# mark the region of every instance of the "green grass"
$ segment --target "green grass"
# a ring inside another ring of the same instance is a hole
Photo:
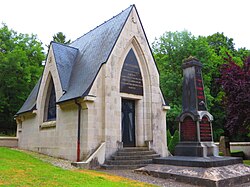
[[[234,157],[240,157],[244,158],[244,152],[243,151],[235,150],[233,151],[231,151],[231,156]],[[222,152],[219,152],[219,156],[224,156]]]
[[[83,187],[93,186],[97,187],[102,186],[112,187],[113,186],[117,187],[128,186],[154,186],[144,183],[142,183],[124,178],[100,172],[88,170],[65,170],[40,160],[31,155],[20,151],[7,148],[0,147],[0,186],[7,186],[11,187],[22,186],[48,186],[52,187],[57,186],[85,186]]]
[[[243,163],[250,166],[250,160],[243,160]]]

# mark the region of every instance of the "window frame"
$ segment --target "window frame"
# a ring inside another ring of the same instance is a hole
[[[56,120],[57,112],[56,99],[56,95],[54,83],[52,78],[51,78],[48,88],[46,98],[45,100],[44,115],[43,121],[46,122],[50,121],[54,121]]]

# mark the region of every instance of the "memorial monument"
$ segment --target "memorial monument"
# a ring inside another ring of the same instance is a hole
[[[179,123],[180,137],[180,143],[176,146],[175,153],[176,156],[196,156],[201,157],[214,156],[218,156],[218,148],[213,142],[212,128],[212,124],[213,116],[207,111],[206,100],[204,92],[204,88],[201,67],[202,69],[202,65],[196,58],[190,57],[182,64],[183,74],[183,85],[182,108],[182,112],[178,118]]]
[[[242,164],[242,159],[237,157],[224,157],[218,156],[218,147],[213,143],[212,124],[213,116],[207,111],[206,100],[205,96],[201,69],[202,65],[199,60],[193,57],[189,57],[182,65],[183,71],[183,93],[182,100],[183,104],[182,109],[182,113],[178,116],[180,136],[180,141],[175,150],[175,156],[155,158],[153,160],[153,164],[137,169],[136,172],[146,173],[147,174],[162,178],[171,178],[178,181],[190,183],[195,185],[223,187],[226,186],[233,186],[248,182],[250,181],[250,167]]]

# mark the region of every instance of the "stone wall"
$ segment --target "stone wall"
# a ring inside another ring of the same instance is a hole
[[[78,114],[77,105],[72,101],[67,103],[67,102],[57,106],[57,117],[56,121],[44,121],[44,110],[48,87],[51,79],[53,79],[56,95],[56,99],[60,98],[63,94],[56,66],[52,46],[49,51],[45,68],[43,74],[39,91],[37,98],[37,109],[30,112],[25,113],[21,115],[17,118],[18,127],[17,128],[17,132],[19,140],[18,145],[21,149],[26,149],[57,157],[58,157],[74,161],[76,160],[77,134],[77,120]]]
[[[230,147],[231,151],[243,151],[245,155],[246,160],[247,159],[250,159],[250,142],[230,142]]]
[[[247,159],[250,159],[250,142],[230,142],[230,150],[233,151],[243,151],[245,155],[246,160]],[[219,143],[218,142],[214,144],[218,145],[216,146],[219,146]]]
[[[0,137],[0,147],[17,147],[18,145],[18,138],[16,137]]]

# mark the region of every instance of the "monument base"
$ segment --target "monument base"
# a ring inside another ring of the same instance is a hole
[[[240,164],[243,162],[241,157],[224,157],[220,156],[216,157],[213,156],[209,157],[200,157],[182,156],[173,156],[171,157],[166,157],[154,158],[152,163],[157,164],[170,165],[179,166],[198,167],[208,168],[211,167],[218,167],[236,164]]]
[[[214,156],[218,156],[218,147],[212,142],[179,142],[175,148],[175,154],[173,155],[179,156],[183,156],[183,155],[187,156],[202,157]]]
[[[225,166],[217,167],[212,167],[208,168],[204,167],[193,167],[179,166],[167,165],[151,164],[144,167],[134,170],[136,172],[161,178],[169,179],[173,179],[177,181],[182,182],[188,183],[193,185],[197,185],[211,187],[239,186],[241,184],[246,183],[250,181],[250,167],[243,164],[237,164]]]

